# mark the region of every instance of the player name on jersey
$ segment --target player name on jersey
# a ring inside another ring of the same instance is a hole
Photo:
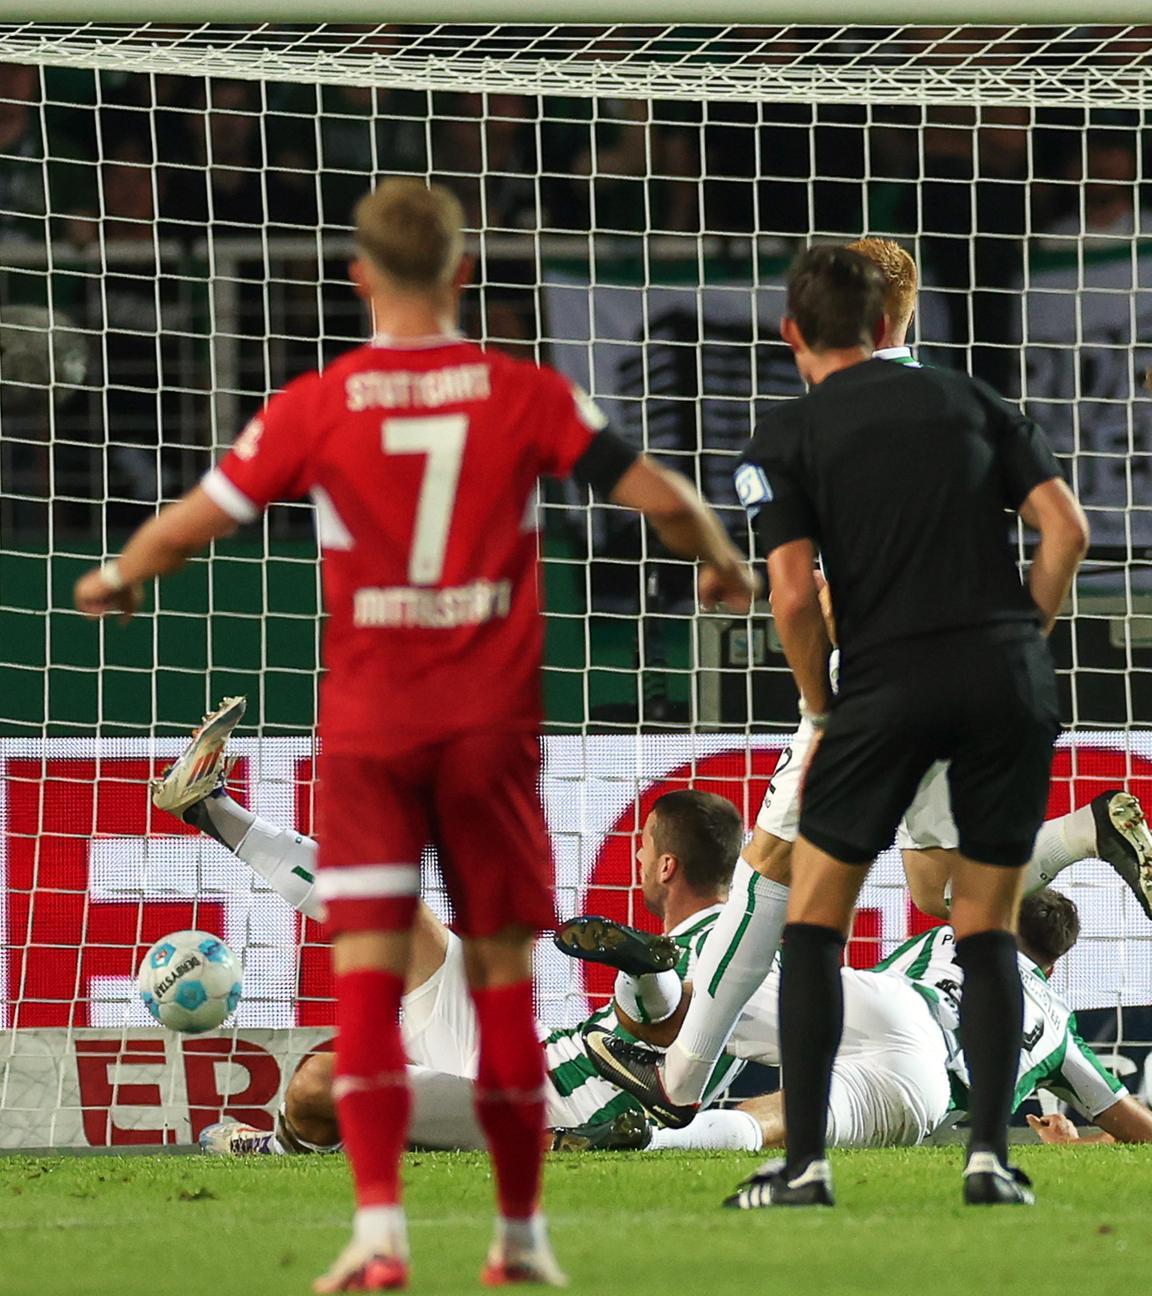
[[[509,615],[512,598],[512,582],[506,579],[497,581],[479,580],[467,585],[436,590],[411,587],[363,588],[356,590],[354,598],[354,623],[356,627],[454,628],[479,625]]]
[[[486,399],[490,396],[489,366],[485,364],[467,364],[414,372],[395,370],[377,370],[361,371],[348,376],[345,385],[347,409],[352,413],[374,408],[438,408],[446,405]]]

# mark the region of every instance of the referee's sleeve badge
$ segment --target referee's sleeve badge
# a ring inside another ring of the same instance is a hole
[[[750,517],[754,519],[763,505],[773,500],[773,492],[765,473],[757,464],[743,463],[737,469],[734,475],[734,483],[738,498]]]

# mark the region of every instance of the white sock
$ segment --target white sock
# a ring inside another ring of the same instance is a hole
[[[500,1217],[497,1223],[497,1240],[506,1251],[519,1252],[529,1252],[548,1246],[545,1217],[538,1213],[526,1219],[512,1219]]]
[[[317,846],[315,841],[287,829],[277,827],[253,815],[248,831],[235,849],[235,854],[268,882],[270,886],[292,906],[310,918],[319,919],[322,915],[322,904],[314,894]]]
[[[788,888],[760,875],[741,859],[736,863],[730,895],[709,934],[692,976],[693,995],[678,1037],[667,1052],[663,1079],[669,1099],[679,1104],[698,1102],[705,1093],[708,1080],[747,1001],[767,976],[778,949],[787,914]]]
[[[759,1122],[748,1112],[736,1110],[709,1110],[698,1113],[689,1125],[681,1129],[654,1128],[648,1150],[665,1150],[672,1149],[687,1150],[699,1149],[760,1151],[763,1137]]]
[[[627,1016],[638,1023],[653,1024],[665,1021],[675,1012],[683,996],[682,982],[674,969],[657,973],[646,973],[635,977],[620,971],[616,979],[614,991],[615,1001]]]
[[[1044,888],[1067,867],[1084,859],[1091,858],[1096,848],[1096,827],[1091,805],[1087,804],[1062,817],[1044,822],[1038,834],[1032,856],[1026,867],[1023,888],[1025,895]]]
[[[354,1221],[354,1236],[356,1241],[362,1245],[382,1248],[387,1254],[407,1260],[408,1250],[406,1220],[403,1206],[393,1205],[364,1207],[357,1208]]]

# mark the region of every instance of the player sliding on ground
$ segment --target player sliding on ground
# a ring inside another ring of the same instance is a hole
[[[664,1046],[674,1039],[692,997],[691,981],[723,901],[743,832],[735,809],[722,798],[685,790],[658,798],[642,834],[637,873],[647,909],[661,920],[670,942],[592,917],[563,924],[556,942],[565,953],[619,968],[613,1014],[595,1013],[580,1027],[548,1033],[541,1029],[548,1073],[548,1122],[562,1148],[615,1147],[759,1149],[780,1146],[784,1125],[779,1093],[753,1099],[730,1111],[708,1110],[682,1129],[650,1128],[634,1100],[591,1072],[580,1032],[598,1029]],[[925,1007],[923,987],[936,995],[935,980],[957,980],[945,928],[913,940],[880,966],[923,986],[916,992],[846,969],[846,1035],[833,1080],[828,1140],[833,1146],[908,1145],[928,1136],[949,1108],[948,1056],[939,1025]],[[476,1029],[461,970],[460,943],[422,906],[416,926],[404,1004],[404,1032],[414,1098],[410,1139],[421,1146],[468,1149],[482,1146],[464,1078],[474,1074]],[[222,702],[151,791],[154,804],[214,837],[244,860],[294,907],[315,918],[315,841],[262,820],[240,805],[226,790],[227,738],[244,713],[244,698]],[[330,1150],[340,1145],[332,1094],[332,1056],[320,1053],[306,1060],[293,1076],[274,1132],[228,1121],[205,1130],[201,1143],[210,1153],[241,1154]],[[735,1075],[722,1073],[730,1058],[778,1064],[775,972],[742,1013],[706,1094],[706,1106]],[[1071,902],[1048,891],[1023,907],[1024,943],[1035,966],[1049,967],[1072,943],[1079,929]],[[1087,1076],[1087,1089],[1077,1089],[1079,1107],[1122,1141],[1146,1140],[1152,1119],[1132,1101],[1099,1090],[1099,1069],[1091,1060],[1075,1074]],[[1082,857],[1125,856],[1131,868],[1141,856],[1102,813],[1089,818],[1101,832]],[[1023,1054],[1020,1073],[1042,1086],[1057,1052]],[[1076,1036],[1069,1035],[1065,1053],[1091,1058]],[[1111,793],[1092,802],[1097,807],[1127,793]],[[1152,848],[1145,826],[1140,846]],[[1061,1124],[1049,1136],[1068,1136]]]
[[[545,1105],[543,1059],[536,1040],[531,973],[534,933],[554,923],[549,846],[538,792],[542,623],[538,605],[537,540],[532,519],[540,477],[575,477],[615,503],[642,511],[673,554],[702,561],[700,597],[746,611],[755,587],[750,572],[716,518],[684,479],[661,468],[606,431],[600,411],[555,372],[480,349],[456,333],[460,295],[468,276],[459,203],[443,186],[387,179],[358,205],[352,279],[372,313],[374,337],[321,372],[304,374],[273,399],[201,485],[139,529],[116,559],[77,582],[76,607],[91,615],[135,612],[146,580],[168,572],[278,499],[311,496],[316,506],[326,611],[318,799],[322,846],[317,886],[333,941],[338,1023],[335,1093],[358,1200],[353,1239],[315,1288],[319,1292],[397,1289],[408,1282],[408,1239],[398,1180],[410,1105],[399,1019],[418,898],[421,851],[433,840],[454,909],[479,1027],[476,1099],[492,1157],[500,1217],[481,1278],[490,1285],[532,1281],[563,1285],[539,1209]]]
[[[958,1034],[964,975],[955,958],[955,934],[942,925],[909,941],[871,970],[840,969],[844,1000],[844,1035],[833,1069],[826,1132],[830,1147],[907,1146],[918,1144],[943,1124],[966,1112],[969,1076]],[[1025,1025],[1012,1110],[1040,1088],[1056,1093],[1117,1142],[1152,1142],[1152,1114],[1125,1091],[1078,1035],[1074,1016],[1048,981],[1054,964],[1076,944],[1080,921],[1073,901],[1048,888],[1024,899],[1019,915],[1018,958],[1025,994]],[[779,1148],[786,1136],[781,1092],[748,1100],[732,1111],[714,1111],[677,1129],[639,1129],[633,1116],[621,1116],[609,1125],[569,1131],[567,1140],[605,1148]],[[617,984],[617,1013],[629,1032],[661,1047],[673,1041],[693,990],[687,984],[680,1001],[669,984],[652,993],[643,979],[620,975]],[[750,998],[729,1041],[727,1052],[744,1060],[779,1066],[778,970],[774,969]],[[564,930],[586,923],[583,940],[573,933],[563,946],[572,956],[619,966],[614,954],[627,932],[633,941],[644,938],[603,919],[573,920]],[[764,1175],[754,1175],[724,1204],[749,1209],[769,1204],[766,1189],[774,1176],[771,1162]],[[1067,1135],[1062,1125],[1054,1130],[1036,1120],[1033,1127],[1050,1142]]]
[[[650,1001],[661,985],[679,1001],[681,977],[691,977],[696,958],[721,907],[744,834],[739,814],[730,802],[712,794],[683,789],[658,798],[644,826],[636,861],[646,907],[663,923],[663,937],[624,935],[613,951],[617,962],[635,972],[651,973],[655,984],[646,991]],[[469,1089],[477,1065],[477,1022],[464,977],[462,942],[421,905],[417,914],[403,1002],[403,1034],[414,1104],[408,1139],[427,1148],[482,1148],[484,1135],[471,1108]],[[227,768],[225,741],[243,713],[243,699],[233,698],[208,717],[184,753],[153,787],[153,803],[205,831],[247,861],[276,891],[306,915],[315,916],[319,909],[312,882],[317,847],[311,839],[275,828],[248,812],[226,793],[221,781]],[[340,1145],[332,1090],[332,1054],[317,1054],[307,1059],[293,1075],[274,1133],[224,1121],[205,1130],[200,1141],[206,1152],[239,1154],[329,1150]],[[644,1127],[638,1102],[596,1074],[585,1053],[583,1032],[591,1026],[628,1036],[609,1007],[575,1027],[539,1032],[545,1059],[547,1122],[550,1129],[603,1124],[626,1110],[636,1114],[636,1128]],[[705,1095],[706,1105],[725,1090],[744,1064],[727,1055],[720,1059]]]

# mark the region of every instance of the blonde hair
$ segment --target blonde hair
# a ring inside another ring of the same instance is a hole
[[[889,239],[869,237],[846,244],[848,249],[865,257],[877,266],[884,280],[884,310],[889,319],[897,324],[906,323],[914,311],[918,286],[918,275],[914,259],[899,243]]]
[[[419,292],[446,286],[451,281],[463,252],[463,210],[456,196],[446,187],[408,178],[391,178],[383,181],[357,203],[354,213],[356,243],[361,252],[399,288]]]

